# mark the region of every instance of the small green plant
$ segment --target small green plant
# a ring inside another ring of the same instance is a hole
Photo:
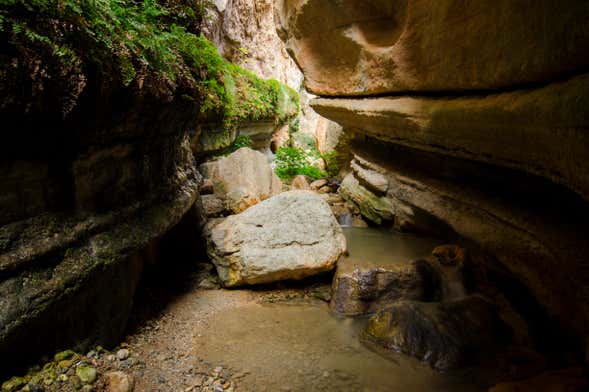
[[[289,179],[300,174],[305,175],[313,179],[316,179],[326,177],[326,173],[322,171],[318,168],[310,165],[307,159],[307,154],[301,149],[294,147],[282,147],[277,150],[275,160],[275,171],[278,177],[282,179]]]
[[[338,155],[336,151],[332,151],[327,153],[321,155],[321,156],[325,162],[326,166],[326,171],[329,177],[336,177],[339,173]]]
[[[239,135],[235,140],[232,145],[228,148],[224,155],[228,155],[244,147],[251,147],[253,144],[251,137],[247,135]]]

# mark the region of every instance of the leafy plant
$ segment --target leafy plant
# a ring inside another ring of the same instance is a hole
[[[326,177],[326,173],[320,170],[320,169],[309,164],[307,156],[303,150],[295,147],[282,147],[277,150],[275,160],[275,171],[278,177],[282,179],[289,179],[300,174],[305,175],[313,179],[316,179]]]
[[[228,148],[224,155],[228,155],[236,151],[241,148],[246,147],[251,147],[253,144],[251,137],[247,135],[238,135],[233,144],[229,147]]]

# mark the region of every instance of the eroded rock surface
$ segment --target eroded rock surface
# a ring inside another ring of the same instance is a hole
[[[345,238],[327,203],[314,193],[307,191],[290,191],[271,198],[251,208],[240,214],[231,216],[212,228],[208,237],[208,250],[223,284],[228,287],[249,284],[255,284],[287,279],[299,279],[332,269],[346,249]]]
[[[370,1],[350,0],[335,2],[320,0],[301,0],[297,1],[277,0],[276,17],[280,35],[286,43],[287,48],[304,72],[307,88],[316,95],[351,96],[406,92],[451,92],[474,90],[493,90],[554,80],[589,67],[589,32],[586,27],[589,5],[584,2],[570,0],[557,4],[549,0],[514,3],[510,0],[466,2],[455,0],[406,0],[393,2],[385,0]]]

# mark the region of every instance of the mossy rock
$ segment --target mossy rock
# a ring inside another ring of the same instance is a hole
[[[87,365],[81,365],[76,368],[76,375],[83,383],[88,384],[92,384],[97,378],[97,371],[94,367]]]

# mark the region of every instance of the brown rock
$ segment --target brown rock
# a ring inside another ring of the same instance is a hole
[[[132,392],[134,389],[134,381],[133,377],[123,372],[119,371],[112,371],[105,374],[105,377],[107,381],[106,392]]]
[[[310,190],[311,188],[307,180],[306,176],[302,175],[298,175],[293,178],[291,185],[291,190]]]
[[[357,99],[315,99],[312,104],[318,113],[341,124],[346,128],[357,129],[380,140],[439,154],[514,168],[545,177],[568,187],[589,200],[589,146],[585,137],[589,122],[589,74],[539,88],[475,97],[443,98],[417,98],[413,97]]]
[[[311,181],[310,188],[314,190],[318,190],[327,184],[329,182],[325,179],[319,179],[312,182]]]
[[[293,1],[279,0],[276,7],[276,17],[279,33],[304,73],[307,88],[316,95],[368,95],[389,92],[451,92],[473,90],[494,90],[556,79],[589,66],[589,32],[586,28],[589,6],[587,2],[572,0],[556,3],[550,0],[515,2],[508,0],[482,0],[474,2],[455,0],[398,1],[378,0],[373,1],[355,0],[338,1],[310,0]],[[507,32],[494,34],[488,32]]]

